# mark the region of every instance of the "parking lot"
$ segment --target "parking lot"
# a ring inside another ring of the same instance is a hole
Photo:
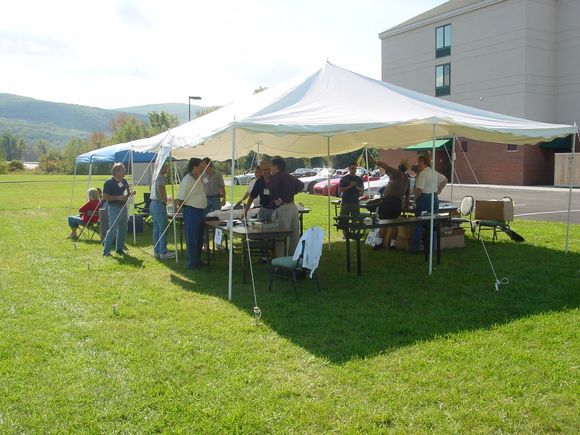
[[[526,219],[544,221],[567,222],[569,190],[564,188],[527,186],[504,186],[482,185],[460,185],[456,184],[453,188],[453,202],[459,204],[463,196],[472,195],[476,200],[499,199],[504,196],[510,196],[514,201],[514,213],[516,219]],[[580,224],[580,188],[573,189],[571,209],[571,223]],[[450,200],[451,196],[451,186],[447,185],[439,199]]]

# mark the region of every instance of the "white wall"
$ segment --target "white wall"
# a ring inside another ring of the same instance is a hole
[[[435,95],[435,65],[451,62],[451,95],[443,98],[474,107],[541,121],[567,123],[580,120],[580,0],[506,0],[482,2],[480,7],[443,19],[434,18],[423,22],[408,30],[388,32],[382,40],[382,79],[429,95]],[[451,23],[452,27],[451,56],[435,59],[435,27]]]

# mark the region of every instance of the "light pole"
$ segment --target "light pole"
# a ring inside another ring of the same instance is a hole
[[[203,99],[199,96],[189,96],[188,101],[188,109],[189,107],[188,114],[188,120],[191,121],[191,100],[199,100]]]

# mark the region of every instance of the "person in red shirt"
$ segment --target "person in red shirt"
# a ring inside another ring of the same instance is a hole
[[[89,200],[83,206],[79,208],[79,216],[68,216],[68,224],[71,229],[71,232],[68,237],[73,240],[78,240],[77,230],[79,226],[83,226],[90,222],[91,223],[96,223],[99,219],[99,213],[98,211],[101,203],[99,191],[95,188],[90,188],[88,191]]]

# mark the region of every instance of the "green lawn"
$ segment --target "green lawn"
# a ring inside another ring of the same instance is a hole
[[[509,284],[494,292],[494,278],[480,243],[469,238],[465,249],[444,251],[441,264],[430,277],[422,256],[396,251],[363,251],[364,276],[344,272],[344,244],[333,230],[331,251],[324,250],[319,271],[322,292],[318,293],[312,281],[299,281],[299,296],[295,298],[289,282],[279,281],[271,294],[267,290],[269,266],[255,266],[257,300],[263,314],[258,326],[253,319],[254,300],[251,286],[242,284],[239,254],[234,261],[234,301],[227,301],[227,255],[217,254],[208,270],[193,272],[174,262],[158,262],[151,257],[150,229],[139,235],[136,247],[130,236],[128,258],[102,257],[99,243],[80,242],[77,251],[67,237],[66,217],[82,205],[87,177],[79,177],[71,205],[72,177],[0,176],[0,433],[140,433],[163,432],[200,433],[321,433],[418,433],[531,433],[552,432],[579,433],[579,416],[580,226],[572,227],[571,254],[563,254],[565,225],[517,220],[513,226],[527,241],[517,245],[502,235],[499,243],[486,244],[499,277],[509,277]],[[305,226],[326,225],[326,198],[300,194],[299,200],[315,210],[305,217]],[[245,187],[237,187],[237,200]]]

